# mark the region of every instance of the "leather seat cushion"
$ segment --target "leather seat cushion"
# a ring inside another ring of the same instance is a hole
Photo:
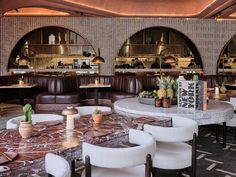
[[[54,104],[56,99],[56,96],[51,94],[39,94],[37,95],[36,96],[36,104]]]
[[[92,166],[92,177],[144,177],[145,175],[145,166],[143,165],[133,167],[125,168],[119,169],[121,168],[116,169],[112,168],[104,168],[96,167]],[[85,177],[85,173],[84,170],[81,176],[81,177]]]
[[[176,169],[183,169],[191,166],[192,152],[192,147],[189,145],[185,143],[169,143],[157,142],[157,151],[153,158],[153,167],[170,170]]]
[[[67,94],[62,94],[56,95],[56,99],[55,103],[58,104],[58,103],[61,104],[68,104],[66,103],[71,104],[69,103],[73,104],[78,103],[79,101],[79,97],[78,93],[69,93]]]
[[[110,96],[112,103],[113,103],[118,100],[128,98],[135,97],[136,95],[137,94],[133,94],[124,92],[121,92],[117,91],[119,92],[114,91],[116,92],[112,92],[111,91]]]

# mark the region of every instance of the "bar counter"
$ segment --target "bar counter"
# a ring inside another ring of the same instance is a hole
[[[155,119],[148,117],[135,118],[124,116],[114,113],[105,116],[105,121],[100,124],[94,124],[90,115],[83,116],[75,120],[75,128],[72,132],[65,129],[66,125],[65,121],[55,121],[38,123],[34,125],[34,132],[32,137],[28,139],[22,139],[17,130],[13,129],[3,130],[0,131],[0,152],[14,152],[18,154],[12,162],[1,164],[10,168],[10,170],[4,172],[0,172],[0,176],[14,176],[21,177],[44,172],[44,157],[46,153],[51,152],[59,154],[65,157],[70,162],[71,160],[79,158],[81,155],[81,146],[83,142],[86,142],[94,144],[98,144],[111,147],[123,141],[127,141],[128,136],[127,135],[129,128],[135,128],[142,129],[142,125],[149,122],[156,125],[167,126],[171,126],[171,118],[165,118]]]

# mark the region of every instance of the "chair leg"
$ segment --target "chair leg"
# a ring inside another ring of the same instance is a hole
[[[152,161],[150,153],[149,155],[148,153],[146,157],[145,172],[145,177],[151,177],[152,167]]]
[[[182,177],[182,171],[178,171],[178,173],[177,171],[178,177]]]
[[[91,157],[87,156],[85,158],[85,177],[91,177],[91,169],[90,158]]]
[[[223,148],[226,148],[226,143],[227,131],[226,122],[223,122]]]
[[[196,177],[196,162],[197,164],[196,159],[196,151],[197,139],[196,141],[197,137],[196,133],[193,134],[192,149],[192,164],[191,173],[191,177]]]
[[[236,128],[234,131],[234,137],[236,141]]]
[[[215,131],[216,135],[216,141],[219,142],[219,126],[220,125],[216,124],[216,133]]]
[[[71,165],[71,173],[74,174],[75,174],[75,161],[77,160],[72,160]]]

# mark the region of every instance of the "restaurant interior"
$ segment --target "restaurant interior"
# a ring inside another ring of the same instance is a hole
[[[47,176],[64,177],[204,177],[236,177],[236,0],[230,0],[115,0],[0,0],[0,177],[43,177]]]

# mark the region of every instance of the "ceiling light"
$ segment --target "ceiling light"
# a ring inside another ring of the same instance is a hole
[[[92,61],[92,63],[98,64],[105,63],[105,61],[100,55],[100,48],[98,48],[98,56],[95,56]]]

